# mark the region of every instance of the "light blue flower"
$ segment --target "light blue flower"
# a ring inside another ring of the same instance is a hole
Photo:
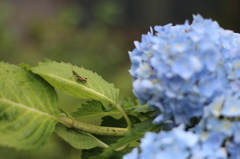
[[[223,143],[223,142],[226,137],[224,134],[218,132],[212,131],[214,132],[210,132],[209,135],[208,133],[206,139],[202,141],[202,148],[205,152],[210,151],[214,151],[220,148],[220,147]]]
[[[202,154],[206,154],[209,157],[213,155],[212,152],[216,152],[219,150],[224,150],[222,154],[230,154],[230,157],[227,157],[227,155],[223,155],[222,157],[218,156],[218,158],[240,158],[240,155],[238,151],[235,150],[239,149],[237,147],[240,142],[240,136],[239,132],[240,126],[240,122],[239,120],[240,114],[237,113],[232,116],[232,112],[225,112],[226,108],[231,109],[231,105],[236,105],[233,103],[238,102],[240,96],[238,92],[235,92],[231,90],[226,92],[222,95],[215,98],[212,103],[208,106],[204,108],[204,112],[201,121],[193,128],[190,130],[198,134],[201,140],[201,148]],[[235,147],[233,150],[233,145]]]
[[[168,29],[169,31],[172,26],[171,22],[170,24],[168,24],[164,26],[156,26],[155,25],[154,30],[158,32],[158,36],[160,34],[166,34],[168,31]]]
[[[139,66],[136,70],[137,75],[138,73],[138,78],[141,79],[146,79],[150,78],[150,77],[152,73],[152,71],[150,67],[147,63],[144,63],[140,65]]]
[[[176,73],[174,74],[178,75],[184,79],[187,80],[192,77],[195,73],[201,70],[202,66],[201,61],[200,63],[199,59],[194,56],[182,56],[178,58],[172,65],[172,69],[173,73]]]
[[[147,79],[143,79],[143,80],[138,79],[134,81],[133,86],[134,87],[136,88],[133,92],[135,96],[137,96],[139,99],[141,104],[146,104],[147,101],[152,95],[153,94],[158,90],[154,90],[157,89],[154,85],[152,81]],[[143,91],[144,93],[144,94],[142,93]]]
[[[178,37],[174,38],[170,40],[169,39],[169,44],[170,48],[169,51],[174,54],[178,54],[186,52],[189,48],[190,46],[191,48],[191,41],[186,35],[182,36],[181,35]]]
[[[216,150],[208,149],[209,150],[204,150],[202,149],[200,144],[192,149],[192,153],[190,159],[228,159],[227,149],[226,151],[226,149],[222,147]]]
[[[138,159],[157,159],[161,158],[168,159],[187,159],[191,154],[191,148],[195,146],[199,141],[199,137],[195,134],[191,132],[186,132],[184,129],[186,128],[182,125],[178,126],[180,127],[175,128],[171,131],[168,132],[162,131],[158,133],[147,132],[144,137],[140,140],[141,142],[140,147],[140,151],[138,155]],[[124,158],[130,156],[134,156],[136,159],[136,154],[137,150],[133,149],[130,153],[125,155]]]
[[[198,85],[199,91],[203,96],[208,97],[213,97],[211,96],[215,94],[213,93],[217,93],[217,91],[224,91],[223,85],[222,85],[223,83],[220,78],[218,81],[214,76],[208,75],[203,77],[199,80],[199,84]]]
[[[213,41],[207,40],[200,42],[201,48],[199,48],[199,55],[200,57],[198,58],[202,59],[205,66],[208,70],[214,72],[216,68],[219,63],[220,56],[220,52],[218,48],[216,48],[216,47],[213,43]]]
[[[136,47],[133,51],[129,53],[132,64],[130,72],[133,77],[133,92],[142,104],[148,103],[150,108],[158,110],[153,121],[154,124],[165,123],[169,131],[162,131],[158,133],[147,132],[141,140],[139,151],[135,149],[127,155],[140,159],[158,159],[158,158],[171,159],[240,159],[240,153],[239,149],[240,145],[240,69],[240,34],[221,28],[218,23],[209,19],[205,19],[198,15],[194,15],[192,25],[187,20],[184,24],[174,26],[170,24],[163,26],[155,26],[156,35],[152,30],[146,35],[142,36],[142,42],[135,42]],[[192,119],[199,119],[200,121],[196,124]],[[191,127],[186,128],[181,123]]]
[[[233,137],[233,142],[238,143],[240,143],[240,132],[239,134],[240,126],[240,122],[238,121],[236,121],[232,123]]]
[[[227,96],[224,103],[221,113],[223,115],[227,117],[239,117],[240,115],[240,99],[237,98],[233,96]]]
[[[129,153],[123,156],[123,159],[138,159],[138,148],[134,148],[131,153]]]
[[[222,121],[217,118],[211,117],[210,116],[205,124],[205,126],[207,130],[211,130],[213,132],[218,132],[218,133],[226,136],[227,137],[231,137],[229,136],[233,135],[233,123],[230,121],[226,120],[222,120]]]
[[[240,77],[240,49],[240,35],[221,28],[218,23],[209,19],[205,19],[198,15],[194,15],[192,25],[187,20],[184,24],[173,26],[171,23],[164,26],[154,26],[156,33],[150,27],[150,32],[142,37],[142,42],[134,42],[136,47],[133,51],[129,53],[130,59],[132,63],[130,73],[133,77],[133,92],[139,99],[142,104],[148,103],[150,107],[159,110],[154,123],[161,122],[172,118],[175,123],[180,123],[191,124],[191,118],[196,117],[200,117],[203,107],[207,106],[215,97],[224,93],[226,89],[235,89],[236,82]],[[148,81],[147,83],[142,81]]]
[[[240,143],[229,142],[227,145],[227,149],[230,155],[229,159],[240,159],[240,151],[239,146],[240,148]]]

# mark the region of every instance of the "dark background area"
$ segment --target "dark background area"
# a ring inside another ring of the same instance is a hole
[[[60,62],[69,62],[75,65],[80,66],[98,73],[107,81],[114,84],[116,88],[120,88],[120,99],[127,96],[135,99],[132,93],[131,78],[128,72],[130,65],[128,54],[134,48],[133,41],[141,41],[141,34],[146,34],[149,30],[149,26],[164,25],[169,23],[178,24],[183,24],[187,18],[191,23],[193,14],[200,14],[205,18],[210,18],[217,21],[221,27],[231,30],[235,32],[240,32],[240,1],[236,0],[177,0],[43,0],[39,1],[29,0],[2,0],[0,3],[0,60],[13,64],[26,63],[35,66],[46,58]],[[1,158],[15,159],[28,158],[40,159],[45,158],[53,159],[66,158],[79,158],[81,152],[73,148],[53,134],[48,143],[38,150],[30,151],[20,151],[10,148],[6,148],[0,147]],[[59,105],[66,108],[70,111],[74,111],[82,102],[57,90],[59,95]]]

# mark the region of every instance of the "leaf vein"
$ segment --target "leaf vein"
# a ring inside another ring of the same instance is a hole
[[[64,79],[65,78],[61,78],[58,76],[56,76],[52,74],[50,74],[48,75],[58,79],[62,80],[66,82],[68,82],[74,85],[78,85],[76,86],[81,87],[86,90],[93,93],[93,94],[97,94],[97,95],[102,97],[103,98],[107,100],[111,103],[115,103],[113,100],[106,96],[92,89],[90,89],[87,87],[83,85],[78,84],[72,81]]]
[[[22,104],[17,103],[13,101],[11,101],[5,98],[0,98],[0,101],[10,104],[23,108],[29,111],[31,111],[35,112],[39,114],[41,114],[45,116],[47,116],[55,119],[58,120],[58,118],[52,115],[38,110],[27,106]]]

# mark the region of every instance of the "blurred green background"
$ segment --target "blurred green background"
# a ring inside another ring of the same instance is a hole
[[[236,32],[240,32],[240,23],[239,19],[240,11],[240,1],[216,0],[155,0],[51,0],[43,0],[39,1],[25,0],[2,0],[0,3],[0,60],[14,64],[18,64],[22,62],[35,66],[46,58],[60,62],[69,62],[75,65],[80,66],[98,73],[107,81],[114,84],[116,88],[120,88],[120,99],[124,97],[130,97],[134,99],[132,92],[131,78],[128,72],[130,65],[128,54],[134,48],[133,41],[141,39],[141,34],[145,34],[149,30],[149,26],[164,25],[168,23],[179,24],[184,23],[185,19],[192,20],[192,14],[200,13],[204,18],[211,18],[219,22],[222,27]],[[32,151],[14,150],[16,149],[0,147],[0,158],[3,159],[36,159],[41,158],[54,159],[58,159],[62,158],[71,159],[79,158],[81,151],[73,148],[57,136],[53,134],[49,141],[41,149]],[[74,111],[84,101],[80,101],[57,90],[59,97],[59,105],[70,111]]]

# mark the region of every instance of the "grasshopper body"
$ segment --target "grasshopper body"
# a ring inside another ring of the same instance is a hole
[[[77,77],[78,80],[82,82],[87,82],[87,78],[79,75],[73,70],[72,69],[73,76]]]

